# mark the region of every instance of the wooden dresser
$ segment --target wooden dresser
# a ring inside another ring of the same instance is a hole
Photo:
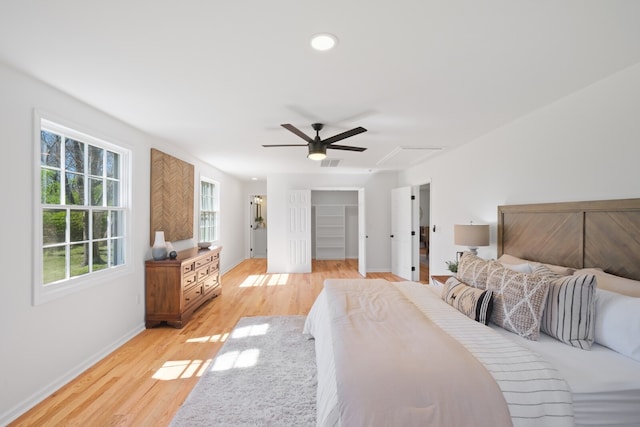
[[[222,247],[214,247],[210,249],[193,248],[178,252],[177,259],[167,259],[159,261],[149,260],[145,262],[146,284],[146,315],[145,320],[147,329],[156,326],[163,322],[181,329],[187,322],[191,316],[201,305],[220,294],[222,289],[219,272],[219,258]]]

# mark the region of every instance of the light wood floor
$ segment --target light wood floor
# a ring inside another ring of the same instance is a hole
[[[307,314],[326,278],[358,278],[357,260],[337,261],[313,261],[313,274],[266,274],[266,259],[249,259],[222,276],[223,294],[200,309],[183,329],[160,327],[144,331],[15,421],[11,426],[167,426],[176,412],[239,319],[244,316],[302,314]],[[371,273],[366,278],[380,278],[396,281],[401,279],[389,273]]]

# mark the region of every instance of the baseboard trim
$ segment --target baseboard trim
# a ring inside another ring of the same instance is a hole
[[[19,404],[0,414],[0,425],[6,425],[18,418],[68,383],[76,378],[85,371],[100,361],[127,342],[146,329],[144,323],[140,324],[115,341],[98,352],[74,369],[61,376],[36,392]]]

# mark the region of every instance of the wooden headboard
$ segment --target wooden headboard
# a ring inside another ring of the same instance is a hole
[[[520,258],[576,268],[599,267],[608,273],[640,281],[640,198],[619,200],[513,205],[498,206],[498,257],[506,253]]]

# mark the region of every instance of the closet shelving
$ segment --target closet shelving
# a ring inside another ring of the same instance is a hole
[[[345,259],[345,205],[315,205],[315,225],[316,231],[315,235],[316,247],[316,259],[324,260],[339,259]]]

